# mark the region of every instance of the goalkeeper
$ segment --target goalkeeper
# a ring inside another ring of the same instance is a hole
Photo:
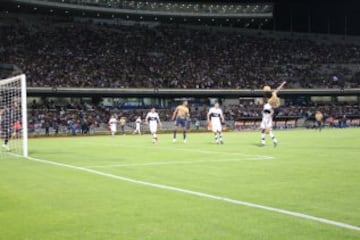
[[[8,144],[11,137],[13,121],[13,113],[12,109],[8,106],[5,106],[5,108],[1,110],[0,114],[1,118],[1,125],[2,133],[4,141],[2,147],[6,149],[9,149]]]

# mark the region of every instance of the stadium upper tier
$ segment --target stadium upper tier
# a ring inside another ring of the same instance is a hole
[[[114,11],[114,13],[158,15],[190,17],[234,17],[239,18],[243,17],[256,18],[271,18],[273,15],[273,3],[199,3],[195,2],[169,1],[157,1],[113,0],[12,0],[19,3],[26,3],[42,5],[42,6],[57,7],[84,10],[93,10],[103,12],[109,12]]]
[[[289,81],[287,88],[352,88],[359,87],[360,46],[355,44],[325,41],[319,42],[310,39],[291,37],[278,37],[270,35],[248,34],[234,30],[215,28],[195,28],[159,25],[150,27],[141,25],[119,26],[73,22],[61,22],[56,18],[53,23],[48,17],[44,20],[30,21],[20,19],[0,27],[0,62],[18,65],[28,76],[28,86],[41,87],[157,88],[232,89],[258,89],[266,83],[273,86],[284,79]]]

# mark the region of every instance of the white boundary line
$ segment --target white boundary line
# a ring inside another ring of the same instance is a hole
[[[262,158],[258,158],[260,157],[256,158],[236,159],[207,160],[203,160],[185,161],[168,161],[137,163],[132,163],[114,164],[85,166],[82,167],[89,168],[99,168],[118,167],[118,168],[125,167],[135,167],[148,166],[169,165],[186,165],[190,164],[207,163],[215,163],[230,162],[251,161],[270,161],[274,159]]]
[[[360,227],[353,225],[323,218],[309,215],[305,214],[277,208],[262,205],[229,198],[210,194],[194,191],[176,187],[165,185],[142,181],[99,171],[83,167],[79,167],[67,164],[40,159],[31,157],[27,157],[26,159],[36,162],[51,165],[77,170],[97,175],[119,180],[140,185],[176,192],[178,192],[186,194],[215,200],[229,203],[239,205],[255,208],[290,216],[309,220],[329,225],[336,226],[341,228],[353,230],[360,231]]]

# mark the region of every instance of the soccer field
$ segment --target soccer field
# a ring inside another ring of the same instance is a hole
[[[174,144],[168,134],[159,135],[159,143],[152,145],[150,135],[136,136],[115,136],[33,139],[29,143],[31,159],[10,157],[0,159],[0,239],[63,239],[184,240],[280,239],[331,240],[360,239],[360,129],[325,129],[322,133],[312,130],[275,131],[280,144],[274,149],[268,138],[268,146],[259,147],[259,132],[225,133],[225,145],[215,145],[211,133],[194,134],[190,132],[187,145],[179,141]]]

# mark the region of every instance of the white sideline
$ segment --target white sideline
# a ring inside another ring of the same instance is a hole
[[[131,163],[115,164],[111,164],[83,166],[83,167],[88,168],[99,168],[118,167],[118,168],[125,167],[136,167],[147,166],[168,165],[186,165],[190,164],[207,163],[215,163],[230,162],[251,161],[270,161],[274,159],[256,157],[256,158],[235,159],[231,159],[211,160],[204,160],[184,161],[167,161],[157,162],[137,163]]]
[[[309,220],[321,223],[351,230],[360,231],[360,227],[336,221],[314,216],[272,207],[262,205],[219,196],[185,189],[176,187],[153,183],[129,178],[116,175],[95,170],[83,167],[73,166],[73,165],[45,160],[31,157],[27,157],[26,159],[36,162],[68,168],[78,170],[89,173],[106,177],[123,181],[140,185],[161,189],[187,194],[220,201],[259,209],[295,217]]]

